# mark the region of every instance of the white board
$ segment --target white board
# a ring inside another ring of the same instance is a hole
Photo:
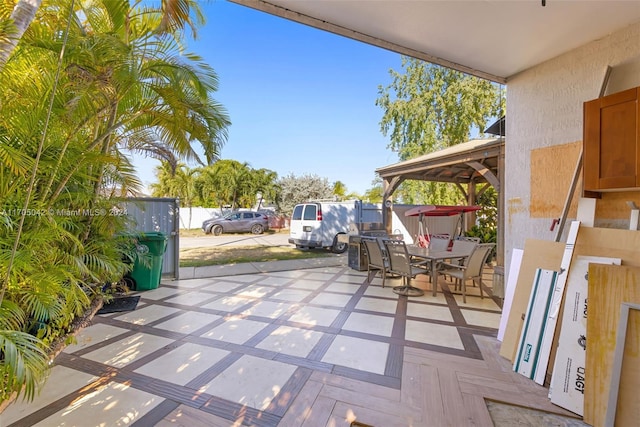
[[[523,256],[524,250],[522,249],[513,249],[511,261],[508,274],[505,283],[505,298],[503,304],[501,317],[497,337],[498,341],[502,342],[505,332],[515,292],[519,271]]]
[[[541,385],[544,385],[549,360],[558,317],[568,276],[570,272],[572,257],[580,225],[580,221],[573,221],[569,230],[565,249],[561,263],[561,268],[556,281],[547,319],[545,321],[535,370],[536,374],[534,378],[535,382]]]
[[[559,334],[559,342],[554,365],[549,392],[551,402],[579,415],[583,415],[585,362],[587,319],[588,267],[590,263],[620,265],[622,261],[618,258],[597,257],[589,256],[577,256],[571,267],[566,288],[564,308],[562,315],[562,324]]]
[[[532,379],[535,377],[536,369],[542,336],[556,282],[558,272],[550,270],[537,269],[535,276],[525,317],[524,324],[520,337],[513,369],[520,374]]]

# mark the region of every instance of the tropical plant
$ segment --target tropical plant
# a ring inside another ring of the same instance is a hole
[[[196,56],[183,53],[179,17],[183,9],[173,10],[172,17],[165,17],[160,9],[118,0],[45,0],[0,74],[0,299],[0,400],[23,389],[29,399],[44,377],[48,348],[71,331],[73,320],[83,315],[103,283],[118,280],[127,271],[128,237],[117,234],[127,229],[127,218],[119,213],[119,199],[140,185],[125,152],[133,150],[199,160],[193,144],[201,144],[207,162],[214,162],[225,139],[228,120],[223,108],[210,97],[217,87],[216,74]],[[185,0],[166,1],[162,4],[188,5],[197,7],[197,3]],[[8,1],[0,1],[0,20],[5,19]]]

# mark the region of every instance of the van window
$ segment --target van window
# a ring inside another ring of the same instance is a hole
[[[296,205],[293,211],[291,220],[300,220],[302,217],[302,213],[304,206],[305,205]]]
[[[304,220],[316,220],[317,218],[316,212],[317,206],[312,204],[308,205],[306,205],[304,212]]]

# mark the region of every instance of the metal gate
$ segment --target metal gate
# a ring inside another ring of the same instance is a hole
[[[162,275],[179,279],[179,200],[172,198],[128,198],[126,201],[126,209],[127,215],[134,221],[134,231],[139,232],[161,232],[167,235],[168,239],[166,251],[163,258],[163,264]]]

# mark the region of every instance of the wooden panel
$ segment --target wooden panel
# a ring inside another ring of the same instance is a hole
[[[595,191],[599,189],[600,142],[600,100],[592,100],[594,101],[585,102],[583,106],[583,111],[584,115],[583,120],[583,173],[584,189],[588,191]]]
[[[640,130],[638,126],[640,122],[640,110],[638,106],[638,87],[584,103],[584,121],[583,130],[584,164],[583,173],[585,190],[592,191],[623,188],[633,188],[640,185],[639,168],[640,155],[638,148],[640,141]]]
[[[620,192],[607,192],[601,194],[601,199],[596,202],[596,218],[601,221],[606,220],[612,220],[619,219],[628,220],[630,216],[630,209],[626,202],[629,201],[633,201],[640,207],[640,193],[637,191],[622,191]]]
[[[600,188],[615,188],[636,187],[636,102],[635,98],[626,102],[603,107],[600,113],[601,128],[600,143]]]
[[[596,228],[581,227],[578,235],[574,252],[574,256],[579,255],[599,256],[604,257],[620,258],[623,265],[636,266],[640,267],[640,234],[636,231],[618,229]]]
[[[536,269],[541,268],[551,270],[558,270],[561,262],[565,247],[565,243],[541,240],[527,239],[525,244],[522,261],[507,323],[502,344],[500,350],[499,354],[513,362],[515,357],[518,341],[523,323],[523,317],[526,311]],[[579,236],[583,229],[581,227]]]
[[[622,353],[622,362],[619,373],[617,400],[615,415],[615,423],[611,425],[622,426],[637,424],[640,419],[640,407],[637,393],[640,382],[640,311],[636,309],[631,309],[627,308],[626,331],[623,348],[619,349]]]
[[[640,303],[640,268],[636,267],[616,266],[591,264],[589,268],[587,336],[585,379],[584,412],[584,421],[596,427],[604,425],[611,379],[613,361],[621,302]],[[636,384],[632,386],[636,391],[640,384]],[[633,423],[620,425],[635,425]]]
[[[530,158],[531,181],[530,214],[531,218],[554,218],[561,215],[577,162],[582,143],[579,141],[575,142],[532,150]],[[568,216],[575,217],[577,210],[577,204],[580,194],[579,190],[573,197]],[[580,181],[575,188],[581,188]]]

